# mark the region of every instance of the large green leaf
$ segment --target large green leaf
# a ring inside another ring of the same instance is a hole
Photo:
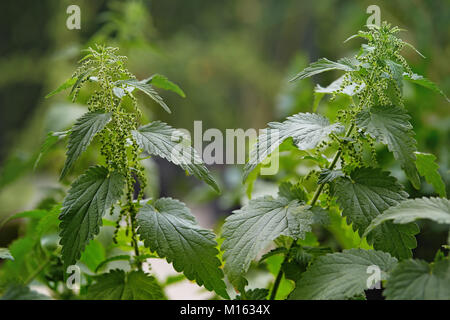
[[[125,85],[126,91],[128,87],[132,87],[137,89],[143,92],[148,95],[148,96],[162,107],[166,112],[171,113],[170,109],[159,94],[155,91],[151,84],[147,83],[148,79],[147,79],[140,81],[136,79],[130,79],[126,80],[120,80],[115,83],[118,85]]]
[[[382,143],[387,145],[390,151],[393,152],[394,156],[399,162],[411,182],[416,189],[420,189],[420,179],[415,164],[416,157],[414,152],[416,151],[416,142],[413,136],[414,134],[412,126],[409,122],[410,117],[403,108],[395,106],[373,106],[368,110],[364,110],[357,114],[356,119],[357,126],[365,130],[370,135]]]
[[[88,299],[97,300],[164,300],[166,299],[162,289],[155,278],[146,274],[141,271],[133,271],[127,274],[122,270],[113,270],[98,277],[96,283],[89,287],[87,297]]]
[[[72,184],[72,186],[64,200],[62,211],[59,218],[62,220],[60,226],[60,231],[62,250],[62,256],[65,266],[71,265],[77,261],[88,242],[97,235],[102,224],[102,217],[109,208],[121,197],[124,186],[124,177],[116,172],[110,172],[105,168],[101,166],[96,166],[90,168]]]
[[[383,223],[390,220],[397,224],[404,224],[409,223],[418,219],[429,219],[442,224],[450,224],[450,201],[443,198],[424,198],[418,199],[410,199],[402,202],[397,206],[389,208],[383,214],[376,217],[366,229],[365,234],[369,233]]]
[[[383,293],[389,300],[450,300],[450,260],[446,259],[430,264],[422,260],[407,260],[400,263],[397,266],[391,273],[386,284],[386,288]]]
[[[295,77],[290,80],[291,81],[302,79],[327,71],[333,70],[356,71],[358,68],[351,60],[347,59],[341,59],[337,62],[331,61],[325,58],[322,58],[317,61],[312,63],[306,68],[295,76]]]
[[[439,165],[435,163],[436,157],[432,154],[416,152],[416,166],[420,175],[425,177],[426,181],[432,185],[437,193],[442,197],[446,197],[446,192],[445,185],[439,173],[438,168],[439,170]]]
[[[66,161],[60,177],[62,179],[70,169],[79,156],[84,152],[96,134],[102,130],[108,123],[111,119],[112,113],[105,113],[101,111],[91,111],[79,118],[72,128],[69,137]]]
[[[319,256],[316,260],[300,278],[296,283],[296,289],[290,294],[289,299],[297,300],[310,299],[320,300],[331,299],[344,299],[351,298],[362,293],[369,288],[368,286],[375,284],[368,281],[372,274],[371,266],[376,266],[380,271],[380,280],[386,280],[387,274],[397,265],[397,260],[387,253],[380,251],[357,249],[350,249],[339,253],[335,253]]]
[[[136,217],[138,224],[138,232],[145,245],[152,251],[156,251],[160,257],[165,257],[169,263],[173,263],[174,270],[184,273],[188,279],[195,280],[200,285],[204,285],[206,289],[213,290],[223,297],[228,298],[225,284],[222,279],[224,274],[220,268],[221,262],[217,257],[218,251],[216,247],[215,235],[212,231],[204,229],[198,226],[194,217],[184,203],[171,198],[160,198],[152,204],[148,203],[142,207]]]
[[[389,176],[389,174],[378,169],[368,168],[357,169],[352,173],[350,178],[340,178],[336,181],[335,192],[337,197],[337,201],[342,210],[343,215],[347,217],[347,221],[352,224],[354,230],[357,230],[361,236],[373,219],[380,215],[387,209],[398,204],[407,198],[407,193],[403,191],[402,186],[398,183],[394,177]],[[378,227],[368,238],[368,242],[373,244],[376,249],[386,251],[399,258],[408,258],[412,256],[411,249],[416,247],[416,241],[414,235],[418,232],[417,227],[413,224],[402,226],[388,223]]]
[[[259,198],[250,200],[250,202],[239,210],[234,211],[232,215],[227,218],[223,227],[223,238],[225,239],[221,247],[224,251],[223,258],[225,262],[224,270],[230,281],[234,286],[240,290],[246,285],[246,281],[243,277],[249,267],[251,262],[261,250],[267,247],[270,243],[281,235],[289,236],[296,239],[305,237],[306,232],[311,231],[311,226],[314,222],[314,213],[305,205],[296,200],[292,200],[282,197],[276,199],[270,196],[266,196]]]
[[[303,150],[313,149],[316,145],[327,137],[331,132],[342,132],[343,126],[338,123],[330,124],[328,119],[318,114],[304,113],[300,113],[287,118],[287,120],[281,123],[272,121],[259,137],[257,143],[251,152],[249,159],[244,168],[244,179],[245,181],[251,171],[269,155],[286,139],[292,137],[294,142],[298,149]]]
[[[133,131],[132,135],[139,147],[149,154],[159,156],[181,167],[189,173],[206,182],[218,192],[220,191],[219,187],[208,171],[201,158],[194,149],[190,145],[190,141],[179,131],[160,121],[155,121]]]

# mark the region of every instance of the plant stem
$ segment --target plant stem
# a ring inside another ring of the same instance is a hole
[[[297,245],[296,241],[293,241],[286,254],[276,278],[274,284],[270,297],[270,300],[274,300],[280,284],[283,274],[282,265],[288,261],[292,249],[296,247]],[[311,207],[314,206],[323,190],[325,184],[320,184],[316,190],[310,204]],[[336,165],[342,154],[342,149],[339,149],[335,155],[328,169],[333,170]],[[349,136],[353,130],[355,125],[352,123],[346,133],[345,138]]]

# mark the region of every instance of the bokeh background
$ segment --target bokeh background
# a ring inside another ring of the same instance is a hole
[[[400,35],[425,55],[426,59],[405,48],[404,54],[416,73],[422,74],[438,84],[448,96],[450,92],[450,2],[445,0],[348,1],[340,0],[305,1],[291,0],[239,0],[217,1],[205,0],[173,1],[159,0],[147,1],[7,0],[0,3],[0,221],[11,214],[32,208],[46,199],[61,200],[71,180],[99,157],[94,148],[90,148],[67,179],[60,183],[57,178],[64,162],[64,143],[59,144],[33,169],[34,163],[47,132],[66,130],[86,109],[84,104],[88,93],[82,91],[79,101],[73,105],[63,93],[46,100],[45,95],[71,76],[81,55],[80,50],[97,43],[120,47],[120,53],[129,56],[128,68],[140,79],[155,73],[163,74],[183,88],[188,96],[184,99],[170,92],[160,92],[174,113],[168,114],[147,98],[140,96],[147,120],[161,119],[175,127],[192,130],[194,120],[203,120],[203,129],[262,128],[270,121],[281,120],[294,113],[312,111],[314,84],[328,85],[339,73],[325,73],[300,82],[289,83],[288,79],[311,62],[324,56],[332,60],[355,53],[362,41],[354,40],[344,44],[343,40],[363,27],[367,20],[366,7],[372,4],[380,5],[382,19],[407,30]],[[245,200],[245,187],[241,182],[242,165],[213,165],[211,169],[224,190],[220,196],[176,167],[156,159],[146,162],[151,183],[148,192],[152,196],[170,196],[180,198],[189,205],[203,226],[214,228]],[[441,97],[423,88],[405,85],[405,104],[411,115],[420,151],[435,154],[448,190],[449,178],[450,115],[448,103]],[[422,223],[422,234],[418,236],[417,256],[429,260],[446,239],[448,229],[432,224]],[[413,190],[390,154],[380,147],[379,157],[406,186],[412,197],[435,194],[433,188],[424,181],[420,191]],[[254,191],[270,193],[276,189],[275,180],[296,172],[301,175],[301,163],[286,162],[287,167],[274,177],[266,177],[256,182]],[[19,220],[8,224],[0,232],[0,247],[5,247],[20,235],[23,222]],[[72,3],[81,7],[81,30],[66,29],[67,8]],[[330,103],[325,98],[317,110],[333,119],[341,101]]]

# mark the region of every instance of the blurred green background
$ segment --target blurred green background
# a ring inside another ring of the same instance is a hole
[[[333,60],[355,53],[361,43],[359,39],[343,44],[345,39],[363,27],[367,20],[366,7],[372,4],[380,5],[382,19],[407,30],[400,35],[425,55],[426,60],[406,48],[403,53],[416,73],[422,74],[438,84],[445,93],[450,94],[450,2],[443,0],[352,1],[242,0],[217,1],[205,0],[175,1],[91,1],[18,0],[2,1],[0,13],[0,214],[0,220],[14,213],[31,208],[47,199],[61,200],[69,183],[99,156],[94,148],[90,148],[67,180],[58,183],[58,176],[64,161],[64,142],[60,144],[44,157],[35,171],[33,166],[47,132],[66,130],[87,108],[83,105],[89,92],[81,91],[79,102],[73,105],[63,93],[46,100],[45,95],[71,76],[81,56],[80,50],[97,42],[120,47],[120,53],[129,57],[129,69],[140,79],[155,73],[163,74],[183,88],[187,96],[184,100],[173,93],[161,92],[174,113],[167,114],[150,100],[140,96],[147,120],[160,119],[175,127],[192,130],[194,120],[203,120],[203,129],[262,128],[270,121],[281,120],[294,113],[312,111],[314,84],[328,85],[339,73],[326,73],[295,83],[289,83],[288,78],[322,56]],[[192,178],[184,178],[184,172],[164,161],[154,160],[146,162],[150,182],[149,196],[176,196],[189,204],[204,226],[212,227],[239,206],[245,195],[245,188],[241,183],[241,165],[217,165],[210,167],[222,186],[223,192],[219,197],[205,185]],[[441,97],[423,88],[407,85],[404,90],[406,106],[412,117],[419,151],[435,153],[448,190],[450,123],[449,104]],[[416,254],[428,260],[447,238],[445,227],[424,223]],[[414,197],[434,194],[432,187],[424,182],[420,191],[413,190],[390,154],[384,149],[379,149],[379,157],[407,187],[407,191]],[[255,192],[272,192],[275,187],[274,181],[302,171],[299,163],[281,162],[289,166],[297,166],[280,172],[277,176],[260,179],[255,186]],[[81,30],[66,29],[67,7],[75,3],[81,7]],[[0,232],[0,247],[5,247],[21,233],[21,220],[10,224]],[[333,119],[341,101],[330,103],[324,99],[317,110]]]

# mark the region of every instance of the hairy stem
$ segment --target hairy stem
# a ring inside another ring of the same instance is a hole
[[[276,278],[274,284],[270,297],[270,300],[274,300],[276,296],[283,274],[282,266],[287,262],[291,253],[293,248],[297,247],[297,242],[293,241],[286,254]],[[325,184],[320,184],[316,190],[310,204],[311,207],[314,206],[323,190]],[[334,169],[342,154],[342,149],[337,151],[337,152],[328,168],[330,170]],[[354,123],[352,123],[344,136],[349,137],[354,128]]]

